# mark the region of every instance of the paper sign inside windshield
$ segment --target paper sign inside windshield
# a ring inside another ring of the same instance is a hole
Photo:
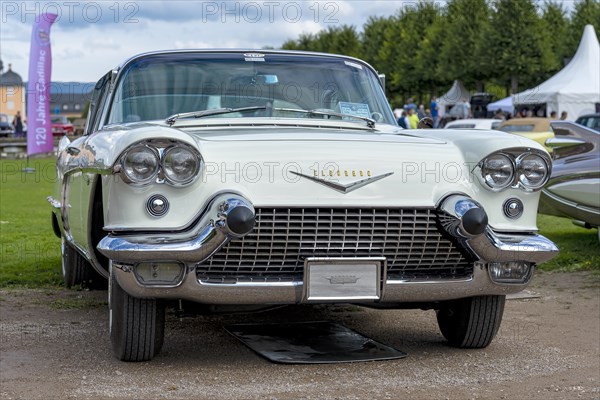
[[[340,112],[343,114],[361,117],[371,118],[371,116],[368,104],[359,103],[343,102],[339,102]]]

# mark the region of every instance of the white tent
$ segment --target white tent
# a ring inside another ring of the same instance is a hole
[[[520,93],[513,96],[513,102],[516,107],[537,104],[546,104],[546,110],[547,116],[553,111],[557,111],[559,115],[565,110],[568,114],[568,119],[574,120],[580,115],[587,113],[594,113],[596,109],[596,104],[600,103],[600,46],[593,25],[587,25],[584,30],[583,36],[576,53],[571,62],[555,75],[538,86]]]
[[[467,98],[467,102],[470,98],[470,94],[461,82],[457,80],[455,80],[451,88],[447,93],[440,97],[439,97],[437,102],[440,116],[443,116],[451,106],[461,102],[463,98]]]
[[[511,95],[509,97],[502,99],[492,103],[487,104],[487,110],[493,112],[497,110],[501,110],[504,112],[512,114],[514,110],[513,104]]]

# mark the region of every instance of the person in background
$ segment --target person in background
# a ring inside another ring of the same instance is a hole
[[[437,103],[437,99],[434,95],[431,100],[430,106],[431,112],[431,116],[433,120],[434,125],[434,129],[437,129],[439,124],[439,111]]]
[[[506,118],[502,110],[501,109],[497,109],[499,110],[496,110],[494,118],[497,119],[504,120],[502,121],[506,120]]]
[[[423,104],[421,104],[418,106],[417,115],[419,119],[420,120],[426,116],[426,114],[425,109]]]
[[[560,120],[567,120],[568,116],[568,113],[565,111],[564,110],[561,114]]]
[[[556,120],[557,118],[557,113],[556,111],[552,111],[550,114],[550,118]]]
[[[460,119],[465,119],[470,118],[471,114],[471,107],[469,102],[467,98],[465,97],[463,97],[462,102],[463,100],[462,114],[460,117]]]
[[[533,112],[532,110],[528,110],[526,114],[526,117],[529,118],[533,117]]]
[[[408,117],[407,117],[410,129],[417,129],[419,119],[414,108],[408,108]]]
[[[404,110],[400,110],[399,113],[399,115],[397,119],[397,122],[399,126],[405,129],[408,129],[408,127],[406,119]]]
[[[23,131],[23,123],[20,111],[17,111],[17,112],[12,122],[15,132],[15,137],[22,137],[24,136]]]
[[[415,103],[414,102],[413,98],[409,98],[407,101],[407,105],[405,106],[405,110],[409,109],[413,109],[415,112],[417,109],[417,107]]]

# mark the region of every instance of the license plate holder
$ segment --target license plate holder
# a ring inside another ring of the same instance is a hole
[[[381,296],[382,277],[385,265],[385,258],[309,258],[305,260],[304,281],[305,301],[340,301],[379,300]]]

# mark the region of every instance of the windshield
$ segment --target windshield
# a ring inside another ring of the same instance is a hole
[[[108,118],[108,124],[167,119],[170,115],[224,108],[262,107],[304,110],[327,110],[347,115],[371,118],[379,123],[396,124],[376,74],[364,64],[336,57],[283,54],[230,53],[226,54],[194,53],[175,53],[148,56],[135,61],[128,65],[118,81]],[[332,118],[325,115],[293,112],[282,110],[266,113],[264,109],[258,109],[252,112],[239,112],[211,115],[203,118],[285,117],[290,118]],[[356,118],[347,118],[348,121],[357,122]]]
[[[533,124],[524,124],[522,125],[506,125],[501,127],[500,130],[504,131],[505,132],[531,132],[535,129]]]

